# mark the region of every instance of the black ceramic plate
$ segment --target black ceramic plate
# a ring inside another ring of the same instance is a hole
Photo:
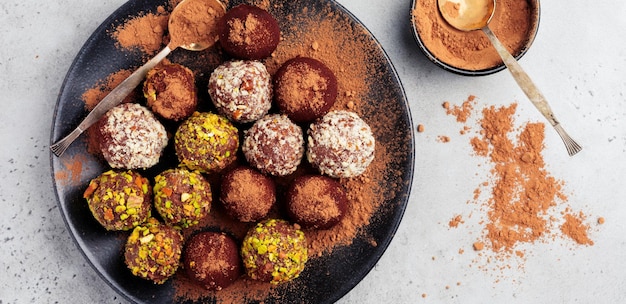
[[[381,145],[393,151],[393,157],[380,179],[385,193],[379,209],[372,217],[371,221],[354,240],[351,245],[338,247],[329,254],[310,260],[305,270],[297,280],[299,288],[285,288],[284,294],[273,294],[263,303],[332,303],[350,291],[375,265],[391,241],[401,220],[408,200],[413,174],[414,142],[412,125],[406,97],[399,79],[388,57],[370,32],[342,6],[332,0],[271,1],[270,9],[281,23],[293,23],[293,18],[285,17],[291,14],[327,14],[329,10],[335,15],[346,19],[352,28],[361,29],[362,34],[354,37],[368,45],[371,77],[369,93],[363,100],[362,111],[365,121],[376,121],[376,115],[383,115],[389,122],[387,126],[378,127],[375,135]],[[60,209],[70,232],[85,257],[106,282],[115,290],[131,301],[139,303],[151,303],[190,302],[175,297],[175,288],[171,280],[162,285],[156,285],[131,275],[124,265],[121,252],[127,233],[105,232],[93,218],[81,196],[89,180],[107,170],[107,166],[89,153],[83,136],[60,158],[51,154],[52,177]],[[52,143],[70,132],[86,114],[81,95],[101,80],[121,69],[132,69],[142,64],[145,56],[121,51],[110,36],[110,30],[130,17],[136,16],[143,12],[156,12],[157,6],[167,4],[166,0],[130,0],[116,11],[97,29],[81,49],[70,68],[60,92],[54,114],[51,136]],[[244,1],[230,0],[230,6]]]

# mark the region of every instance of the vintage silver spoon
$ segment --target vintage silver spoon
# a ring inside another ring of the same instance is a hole
[[[71,133],[49,147],[56,156],[61,156],[74,141],[86,130],[100,119],[107,111],[121,103],[125,97],[141,83],[148,72],[153,68],[175,49],[179,47],[187,50],[196,51],[201,51],[213,45],[216,41],[215,35],[210,33],[197,37],[200,41],[185,41],[184,35],[190,28],[195,26],[192,20],[185,18],[186,9],[201,3],[208,7],[212,12],[206,12],[209,18],[213,18],[216,20],[210,21],[204,20],[203,22],[216,23],[219,18],[225,14],[226,8],[222,2],[217,0],[184,0],[175,7],[170,16],[168,23],[168,29],[171,37],[170,42],[167,46],[151,59],[135,71],[108,94],[106,95]]]
[[[565,144],[568,153],[571,157],[583,149],[582,147],[567,134],[556,118],[545,98],[516,60],[492,32],[488,25],[492,18],[495,10],[496,0],[438,0],[438,7],[443,17],[450,25],[459,30],[466,31],[482,30],[490,40],[515,80],[526,95],[555,129]]]

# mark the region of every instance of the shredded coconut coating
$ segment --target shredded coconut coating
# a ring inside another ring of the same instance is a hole
[[[151,111],[141,105],[133,103],[126,103],[115,107],[107,112],[100,125],[100,129],[103,139],[101,146],[101,150],[104,157],[112,168],[138,169],[143,169],[151,167],[158,163],[163,150],[166,146],[168,142],[166,131],[163,125],[159,122]]]
[[[209,93],[213,103],[221,114],[236,122],[245,123],[255,121],[266,115],[271,107],[272,95],[272,89],[271,78],[265,66],[260,61],[245,61],[238,60],[226,62],[217,67],[210,76],[209,83]]]
[[[260,119],[249,129],[245,131],[242,148],[245,158],[252,166],[265,173],[277,176],[284,176],[295,172],[303,157],[304,153],[304,143],[303,132],[301,128],[290,120],[286,115],[280,114],[270,114]]]
[[[336,178],[348,178],[357,176],[363,173],[374,159],[375,140],[370,127],[355,113],[347,111],[332,111],[327,114],[311,125],[308,131],[308,140],[307,159],[311,164],[319,169],[321,173]]]

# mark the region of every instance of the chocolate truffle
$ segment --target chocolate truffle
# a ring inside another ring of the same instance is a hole
[[[183,237],[179,231],[173,227],[159,223],[155,218],[150,218],[146,224],[136,227],[127,239],[124,255],[126,265],[131,271],[133,275],[150,280],[157,284],[162,284],[175,273],[179,266],[183,243]]]
[[[226,118],[217,114],[194,112],[194,114],[182,123],[178,128],[175,135],[175,147],[176,153],[181,164],[191,170],[197,170],[201,172],[218,172],[225,168],[236,160],[236,155],[239,145],[239,140],[238,129]]]
[[[304,152],[304,142],[302,129],[290,120],[287,116],[279,114],[270,114],[260,119],[249,129],[245,131],[242,148],[245,158],[251,165],[264,173],[276,176],[284,176],[295,172],[302,159]]]
[[[185,228],[195,225],[210,212],[212,197],[210,185],[199,172],[193,172],[183,168],[166,170],[154,177],[155,183],[153,190],[154,194],[154,204],[157,211],[161,216],[166,224],[179,226]]]
[[[306,57],[296,57],[285,62],[279,69],[274,77],[275,99],[280,111],[288,116],[294,121],[298,123],[305,122],[310,122],[326,114],[334,104],[337,97],[338,89],[337,80],[333,72],[323,63],[315,59]]]
[[[335,178],[348,178],[360,175],[365,171],[374,158],[375,140],[370,128],[356,113],[345,111],[331,111],[315,122],[311,125],[308,131],[308,142],[307,157],[308,161],[322,173]]]
[[[99,125],[101,140],[99,145],[103,156],[111,167],[115,168],[134,169],[143,169],[151,167],[158,163],[163,150],[166,146],[168,142],[166,131],[163,125],[159,122],[151,111],[141,105],[133,103],[124,103],[113,108],[106,113],[99,121]]]
[[[265,10],[255,6],[244,4],[240,4],[228,10],[218,25],[218,29],[220,36],[219,42],[222,47],[227,53],[236,58],[253,60],[262,59],[269,56],[276,48],[280,40],[280,28],[276,19]]]
[[[128,230],[133,228],[143,223],[151,216],[152,200],[152,191],[149,181],[138,173],[133,171],[126,171],[118,172],[111,170],[103,173],[99,176],[91,180],[87,188],[84,192],[83,196],[87,201],[89,208],[96,220],[106,229],[111,231]]]
[[[147,101],[148,107],[156,114],[166,119],[177,121],[187,118],[196,110],[197,104],[197,95],[194,75],[192,71],[186,67],[179,64],[171,63],[162,63],[157,66],[148,72],[143,87],[143,93]]]
[[[272,89],[271,78],[265,66],[260,61],[238,61],[228,61],[217,67],[211,74],[208,87],[212,102],[216,107],[219,113],[225,116],[234,122],[243,123],[247,123],[257,120],[267,114],[271,107],[272,97]]]
[[[227,287],[242,275],[241,259],[239,252],[239,247],[233,239],[224,233],[204,231],[193,235],[186,243],[183,255],[183,266],[188,276],[197,283],[209,290],[220,290]]]
[[[227,173],[222,179],[221,184],[220,200],[227,212],[234,218],[242,222],[256,222],[266,217],[276,200],[276,188],[273,180],[252,168],[246,166],[242,166],[234,169]]]
[[[332,227],[342,219],[345,213],[347,204],[347,198],[344,190],[340,183],[333,179],[322,175],[307,175],[296,178],[287,191],[287,207],[289,215],[293,220],[304,228],[325,229]]]
[[[243,241],[241,253],[246,274],[252,279],[277,284],[287,282],[298,277],[304,268],[308,258],[307,243],[304,234],[297,225],[293,225],[286,221],[278,219],[270,219],[259,223],[248,231]]]

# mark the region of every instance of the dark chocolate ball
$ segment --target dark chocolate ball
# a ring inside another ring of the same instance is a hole
[[[193,235],[186,243],[183,255],[183,266],[188,276],[193,280],[199,284],[210,290],[220,290],[227,287],[242,275],[241,259],[239,252],[239,247],[233,239],[225,233],[204,231]]]
[[[332,227],[342,219],[345,213],[347,204],[347,198],[344,190],[339,182],[329,177],[318,175],[305,175],[295,179],[287,191],[287,207],[289,215],[293,220],[304,228],[325,229]]]
[[[338,87],[337,80],[333,72],[323,63],[315,59],[307,57],[296,57],[285,62],[276,73],[274,78],[275,98],[280,111],[288,116],[295,122],[310,122],[318,118],[327,113],[334,104],[338,93]]]
[[[161,63],[148,72],[143,87],[143,93],[147,101],[148,107],[155,113],[163,118],[178,121],[187,118],[196,110],[197,104],[197,90],[196,90],[194,73],[186,67],[179,64],[171,63]]]
[[[233,217],[242,222],[256,222],[266,217],[276,200],[276,189],[273,179],[247,166],[242,166],[234,169],[227,173],[223,178],[221,184],[220,200],[227,212]]]
[[[276,19],[269,13],[265,10],[256,6],[244,4],[241,4],[228,10],[218,25],[218,29],[220,36],[219,42],[223,49],[232,56],[236,58],[253,60],[260,59],[270,56],[277,46],[280,40],[280,28]]]

